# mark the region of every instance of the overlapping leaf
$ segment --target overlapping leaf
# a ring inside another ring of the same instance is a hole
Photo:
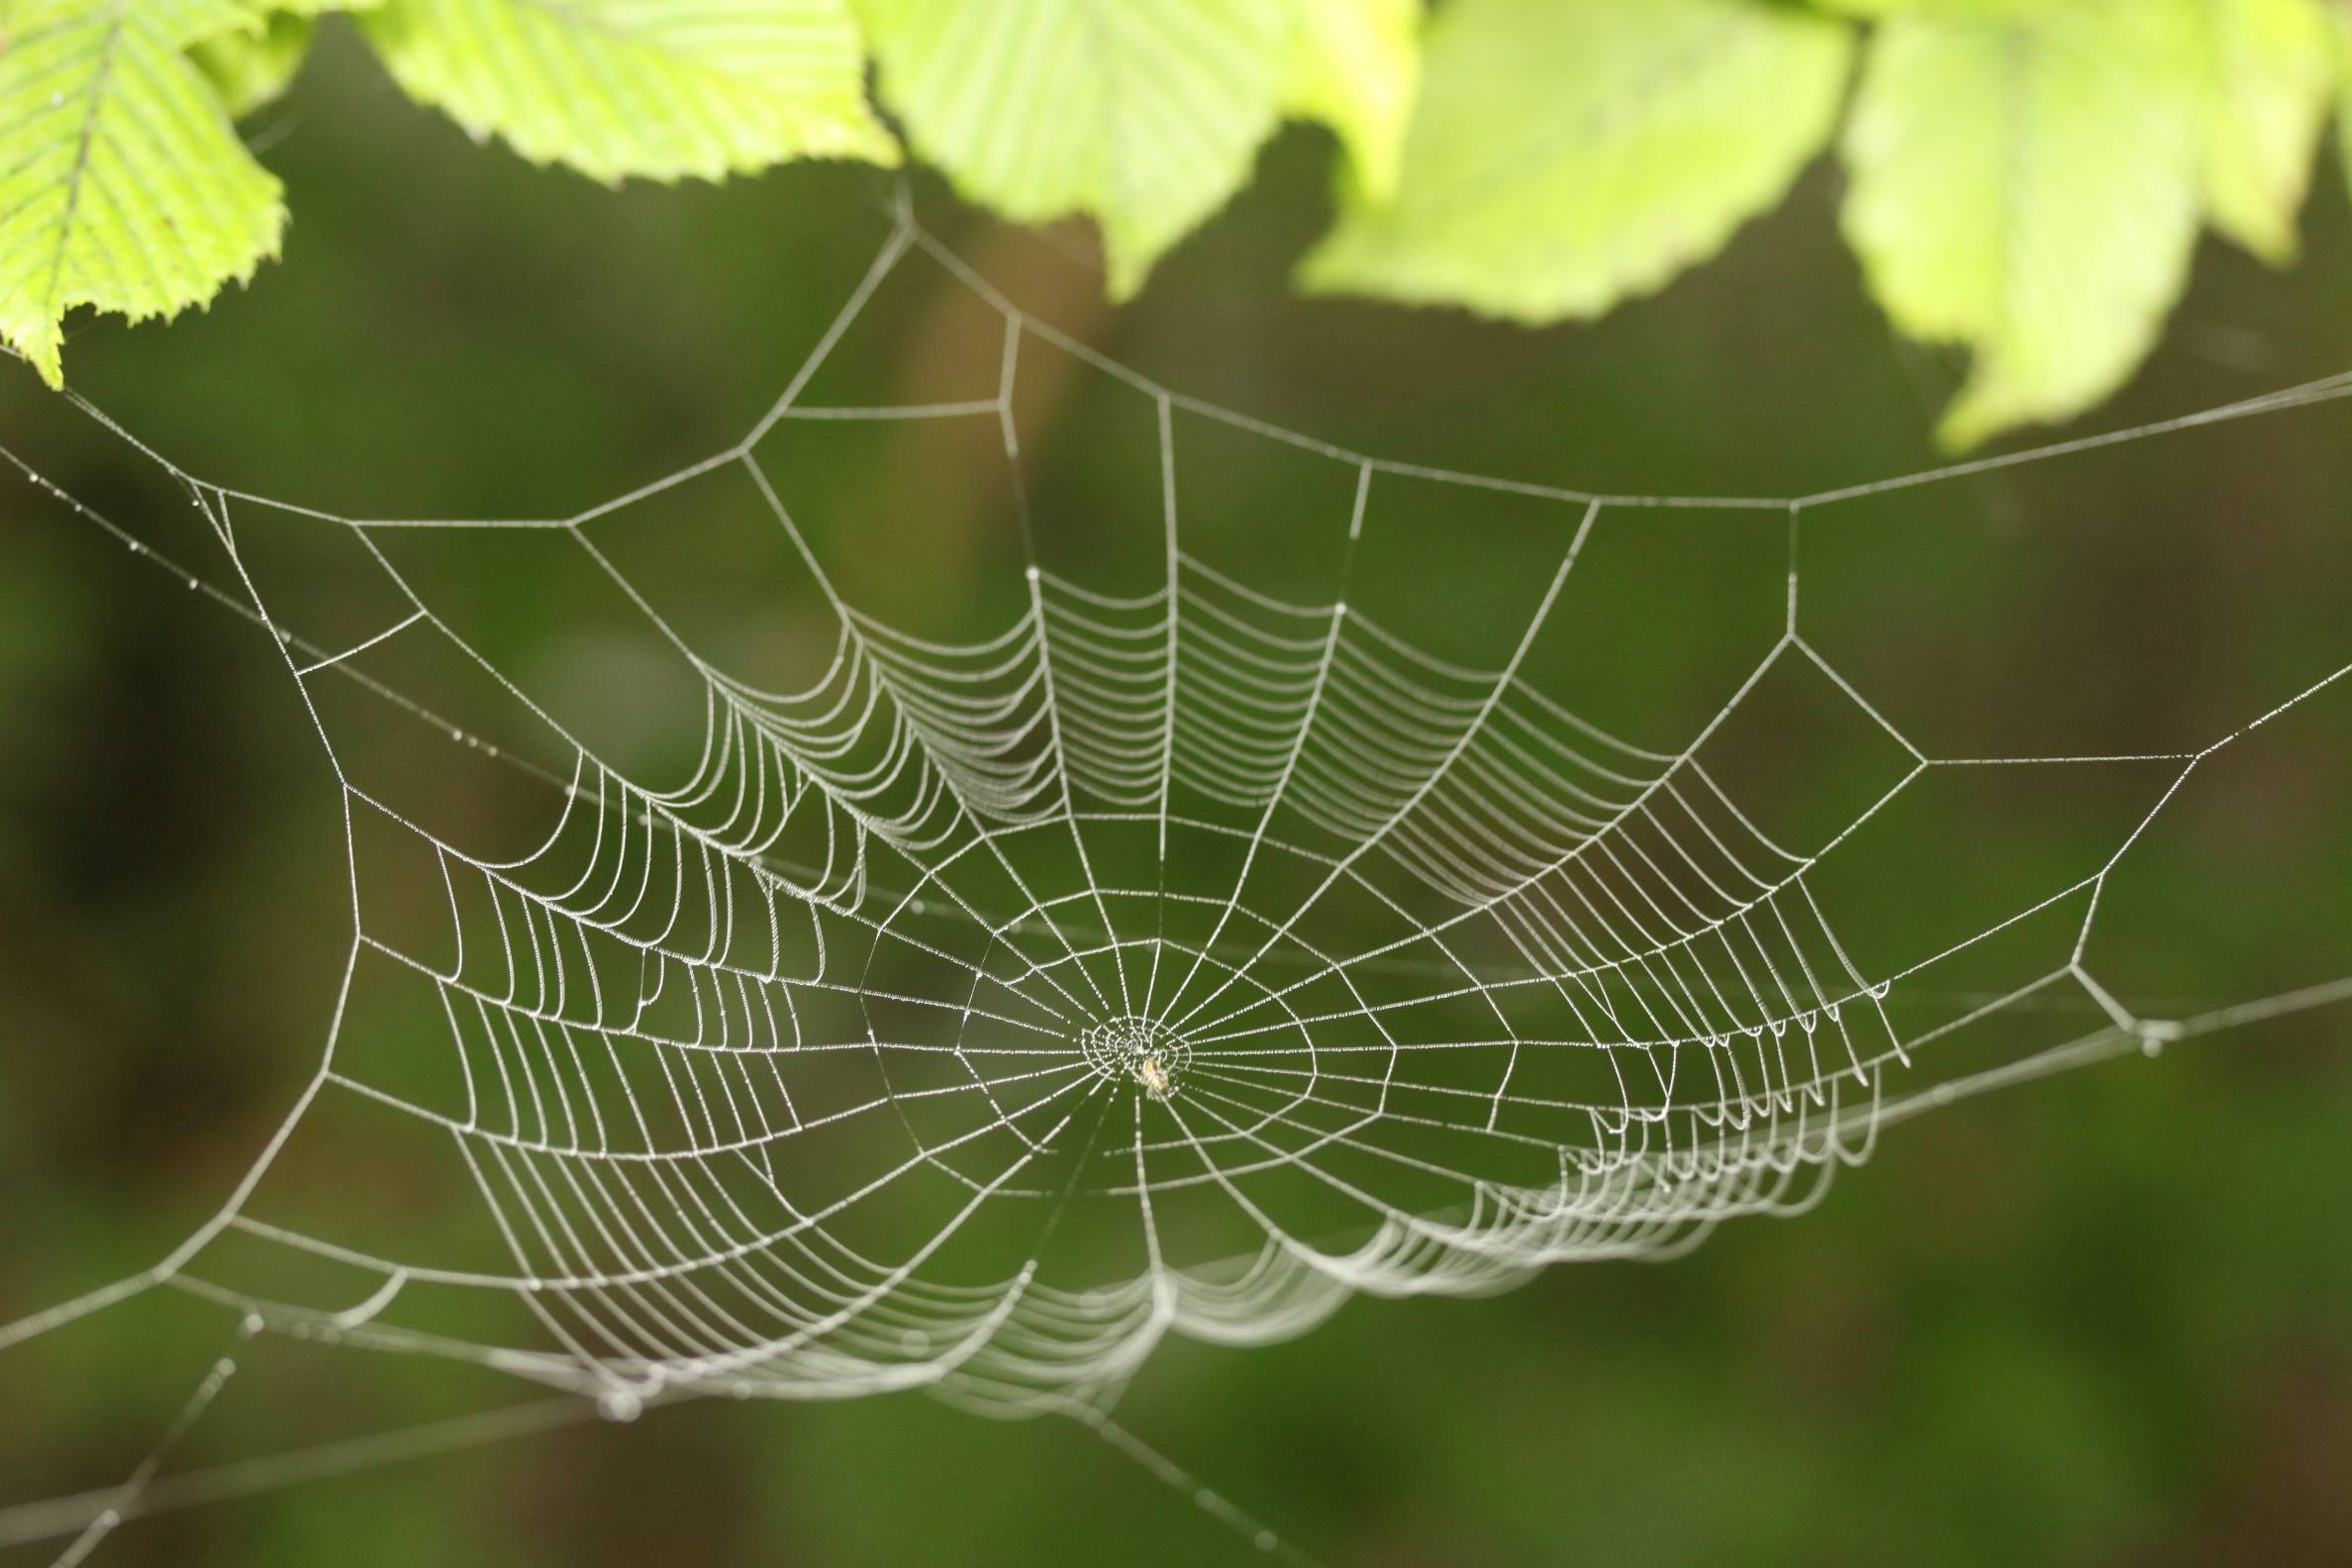
[[[2352,176],[2352,10],[2339,5],[2329,8],[2335,40],[2337,151],[2339,164],[2348,176]]]
[[[244,279],[278,246],[285,219],[279,184],[245,152],[208,80],[181,50],[205,37],[256,25],[246,7],[204,0],[51,0],[19,20],[0,60],[0,337],[20,350],[51,385],[61,384],[62,318],[75,305],[91,305],[136,319],[167,315],[210,298],[228,278]]]
[[[362,19],[379,54],[406,92],[445,111],[477,138],[500,137],[533,161],[563,163],[595,178],[716,179],[804,155],[895,162],[897,146],[866,106],[859,40],[845,0],[385,0]]]
[[[1284,108],[1294,117],[1322,122],[1333,129],[1347,151],[1356,186],[1369,199],[1385,200],[1395,192],[1409,118],[1419,78],[1421,0],[1294,0],[1299,15]]]
[[[2066,418],[2110,392],[2143,356],[2184,282],[2200,215],[2199,63],[2177,10],[2149,0],[2051,0],[2035,7],[1919,9],[1894,14],[1876,30],[1843,149],[1852,179],[1843,225],[1874,292],[1898,327],[1916,338],[1968,346],[1971,372],[1939,428],[1945,442],[1962,447],[2017,424]]]
[[[2182,0],[2193,35],[2190,47],[2202,80],[2198,99],[2202,181],[2206,212],[2215,229],[2273,263],[2291,259],[2297,247],[2297,224],[2326,113],[2331,80],[2326,19],[2317,0]]]
[[[1456,0],[1431,25],[1422,90],[1393,202],[1359,201],[1304,269],[1308,284],[1417,302],[1446,302],[1527,322],[1595,314],[1715,253],[1743,221],[1773,204],[1830,134],[1848,67],[1851,31],[1834,21],[1741,0]]]
[[[1131,295],[1158,256],[1225,203],[1246,178],[1252,158],[1288,110],[1327,119],[1346,143],[1363,182],[1376,190],[1392,176],[1397,137],[1412,90],[1413,5],[1394,0],[859,0],[888,105],[900,116],[917,150],[947,173],[966,194],[1021,222],[1089,214],[1103,233],[1112,292]]]
[[[272,12],[255,27],[236,30],[198,41],[189,51],[193,60],[206,73],[232,117],[242,117],[279,97],[290,84],[310,49],[316,24],[314,8],[301,10],[285,9]]]

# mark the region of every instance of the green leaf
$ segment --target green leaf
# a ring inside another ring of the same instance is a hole
[[[286,90],[307,55],[316,26],[311,16],[282,12],[270,14],[261,30],[231,32],[198,41],[188,52],[212,83],[232,118],[241,118],[276,99]]]
[[[101,5],[84,0],[46,0],[41,8],[55,17],[97,11],[128,14],[137,11],[157,36],[170,38],[183,46],[226,32],[254,30],[259,27],[261,7],[250,0],[145,0],[145,4]]]
[[[285,220],[280,185],[245,151],[208,81],[180,50],[195,40],[253,24],[245,7],[193,0],[52,0],[0,50],[0,337],[23,352],[51,386],[61,385],[62,318],[73,305],[90,305],[138,320],[167,315],[210,298],[229,278],[246,279],[260,260],[277,252]]]
[[[2336,44],[2336,118],[2338,164],[2348,177],[2352,177],[2352,10],[2339,5],[2329,7]]]
[[[249,25],[197,40],[189,49],[190,55],[216,87],[233,118],[242,119],[283,95],[309,53],[317,19],[331,12],[372,10],[382,0],[260,0],[265,13]]]
[[[1421,303],[1459,303],[1484,313],[1529,322],[1597,314],[1717,252],[1742,222],[1777,202],[1831,132],[1849,65],[1853,35],[1844,23],[1743,0],[1454,0],[1430,23],[1421,90],[1393,202],[1357,201],[1302,269],[1305,285]]]
[[[148,0],[135,7],[151,32],[183,47],[226,32],[257,32],[269,0]],[[50,27],[85,16],[94,10],[115,11],[115,6],[94,6],[91,0],[0,0],[0,45],[48,31]],[[132,6],[119,7],[128,14]]]
[[[1295,117],[1320,121],[1331,127],[1348,154],[1356,186],[1368,200],[1384,201],[1393,194],[1399,177],[1403,147],[1418,78],[1421,0],[1293,0],[1300,16],[1284,108]]]
[[[1905,12],[1877,29],[1843,148],[1852,179],[1842,223],[1872,289],[1896,325],[1911,336],[1971,348],[1971,372],[1939,428],[1946,444],[1965,447],[2019,423],[2070,418],[2113,390],[2146,353],[2185,281],[2199,217],[2198,74],[2175,9],[2143,0],[2053,0],[2004,16]]]
[[[913,147],[947,174],[961,193],[1017,221],[1035,223],[1084,212],[1101,227],[1112,295],[1130,296],[1159,255],[1225,202],[1246,176],[1252,157],[1279,122],[1298,15],[1282,0],[858,0],[878,63],[881,96],[901,119]]]
[[[535,163],[562,163],[599,180],[703,178],[715,180],[804,155],[895,163],[898,148],[863,100],[863,59],[846,0],[711,0],[686,6],[673,0],[386,0],[361,23],[395,79],[410,95],[445,111],[478,140],[499,135]]]
[[[2333,78],[2326,19],[2316,0],[2183,0],[2197,33],[2193,49],[2203,74],[2199,102],[2202,153],[2201,173],[2206,212],[2215,228],[2267,261],[2280,265],[2295,257],[2297,218],[2305,193]]]

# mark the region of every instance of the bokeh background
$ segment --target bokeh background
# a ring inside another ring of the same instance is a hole
[[[1676,1263],[1560,1268],[1492,1301],[1355,1302],[1307,1339],[1261,1351],[1165,1346],[1121,1407],[1127,1426],[1331,1563],[2241,1563],[2352,1560],[2352,1017],[2338,1008],[1997,1094],[1905,1125],[1802,1220],[1735,1224]],[[481,147],[400,98],[355,49],[328,47],[292,97],[253,128],[297,214],[283,264],[168,330],[87,326],[71,346],[76,389],[205,477],[357,516],[555,516],[615,495],[725,443],[765,408],[873,254],[888,187],[869,171],[802,167],[720,188],[603,190]],[[0,503],[0,1321],[147,1265],[217,1207],[314,1064],[342,946],[334,791],[266,640],[21,485]],[[1137,304],[1107,308],[1085,234],[1006,232],[918,179],[924,220],[1062,328],[1176,388],[1381,455],[1610,491],[1785,494],[1922,469],[1952,367],[1890,339],[1835,236],[1829,168],[1712,265],[1596,325],[1533,332],[1290,294],[1284,276],[1328,207],[1329,145],[1294,128],[1241,201],[1165,263]],[[1873,501],[1824,526],[1821,570],[1839,661],[1958,751],[2202,744],[2352,656],[2352,419],[2337,404]],[[180,1511],[124,1527],[97,1561],[175,1564],[1198,1563],[1250,1554],[1189,1502],[1069,1421],[995,1424],[907,1395],[838,1406],[684,1405]],[[2152,1012],[2185,1010],[2352,974],[2352,708],[2338,692],[2182,805],[2094,953]],[[224,1335],[219,1312],[164,1296],[0,1358],[0,1507],[104,1483],[135,1464]],[[2352,221],[2334,168],[2317,180],[2304,260],[2282,274],[2210,245],[2162,350],[2096,428],[2198,410],[2352,366]],[[171,1460],[211,1465],[529,1398],[491,1373],[272,1344]],[[910,601],[953,609],[1000,515],[957,505],[954,472],[839,475],[879,501],[859,552]],[[0,379],[0,441],[92,503],[136,499],[125,448],[12,370]],[[2096,830],[2022,787],[1981,805],[1949,845],[1952,870],[2088,853]],[[1599,622],[1644,651],[1607,681],[1627,714],[1689,700],[1707,616],[1658,652],[1653,604],[1627,601]],[[1435,517],[1425,544],[1458,584],[1422,603],[1431,634],[1487,616],[1515,563],[1467,558]],[[524,578],[497,584],[518,650],[560,637],[566,606]],[[1216,528],[1278,559],[1285,511],[1244,488]],[[1758,757],[1760,788],[1800,802],[1834,763],[1798,747]],[[1889,897],[1887,931],[1941,896],[1933,882]],[[1695,532],[1675,537],[1694,584],[1718,580]]]

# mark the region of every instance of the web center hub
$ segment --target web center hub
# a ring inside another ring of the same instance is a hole
[[[1093,1024],[1083,1030],[1078,1041],[1089,1067],[1102,1079],[1132,1084],[1149,1098],[1163,1103],[1176,1093],[1194,1055],[1189,1042],[1157,1021],[1129,1015]]]

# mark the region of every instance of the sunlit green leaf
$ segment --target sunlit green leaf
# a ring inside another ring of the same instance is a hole
[[[2333,78],[2325,17],[2316,0],[2183,0],[2196,31],[2192,46],[2204,77],[2200,101],[2202,174],[2206,210],[2215,228],[2267,260],[2283,263],[2295,254],[2297,218],[2306,189]]]
[[[172,38],[184,46],[227,31],[257,29],[264,6],[252,0],[144,0],[119,7],[89,4],[84,0],[45,0],[40,9],[57,17],[100,11],[138,14],[154,36]]]
[[[1998,17],[1923,11],[1898,13],[1876,29],[1843,150],[1852,178],[1842,222],[1874,292],[1898,327],[1916,338],[1968,346],[1974,356],[1969,377],[1940,425],[1944,441],[1962,447],[2021,422],[2064,420],[2108,393],[2145,354],[2185,280],[2200,210],[2197,65],[2175,9],[2143,0],[2050,0]]]
[[[2338,165],[2348,176],[2352,176],[2352,10],[2340,5],[2327,8],[2334,25],[2336,75],[2336,121]]]
[[[1295,117],[1320,121],[1331,127],[1347,150],[1356,183],[1366,196],[1381,201],[1394,193],[1418,76],[1421,0],[1293,0],[1300,18],[1284,107]]]
[[[194,0],[59,0],[44,7],[38,22],[17,24],[0,58],[0,336],[22,351],[51,385],[61,384],[62,318],[73,305],[92,305],[136,320],[166,315],[210,298],[230,278],[244,279],[278,246],[285,218],[279,184],[246,153],[208,80],[180,50],[197,40],[253,24],[245,7]]]
[[[880,70],[880,90],[919,152],[949,175],[961,192],[1020,222],[1040,222],[1083,212],[1102,227],[1112,293],[1130,295],[1162,251],[1223,205],[1245,178],[1253,155],[1279,123],[1298,21],[1285,0],[858,0]]]
[[[243,118],[279,97],[287,89],[308,54],[314,37],[316,19],[331,12],[373,9],[382,0],[271,0],[259,24],[210,36],[195,43],[189,52],[217,88],[234,118]]]
[[[1530,322],[1598,313],[1715,253],[1742,222],[1776,202],[1830,134],[1849,65],[1851,31],[1840,22],[1744,0],[1454,0],[1430,23],[1421,90],[1393,202],[1358,201],[1303,269],[1309,287],[1444,303]]]
[[[183,47],[228,31],[257,32],[264,13],[272,8],[267,0],[143,0],[138,5],[119,8],[127,13],[135,9],[153,36],[171,39]],[[57,24],[85,16],[95,10],[112,12],[116,7],[92,5],[91,0],[0,0],[0,43],[34,35]],[[299,0],[288,0],[289,7]]]
[[[689,6],[663,0],[384,0],[362,23],[395,79],[414,97],[444,110],[477,138],[500,137],[533,161],[562,163],[600,180],[717,178],[804,155],[895,162],[897,147],[865,106],[860,46],[845,0],[713,0]]]
[[[271,14],[260,30],[229,32],[199,41],[190,49],[191,57],[212,82],[232,117],[242,117],[277,98],[286,90],[308,52],[316,26],[312,16],[281,12]]]

